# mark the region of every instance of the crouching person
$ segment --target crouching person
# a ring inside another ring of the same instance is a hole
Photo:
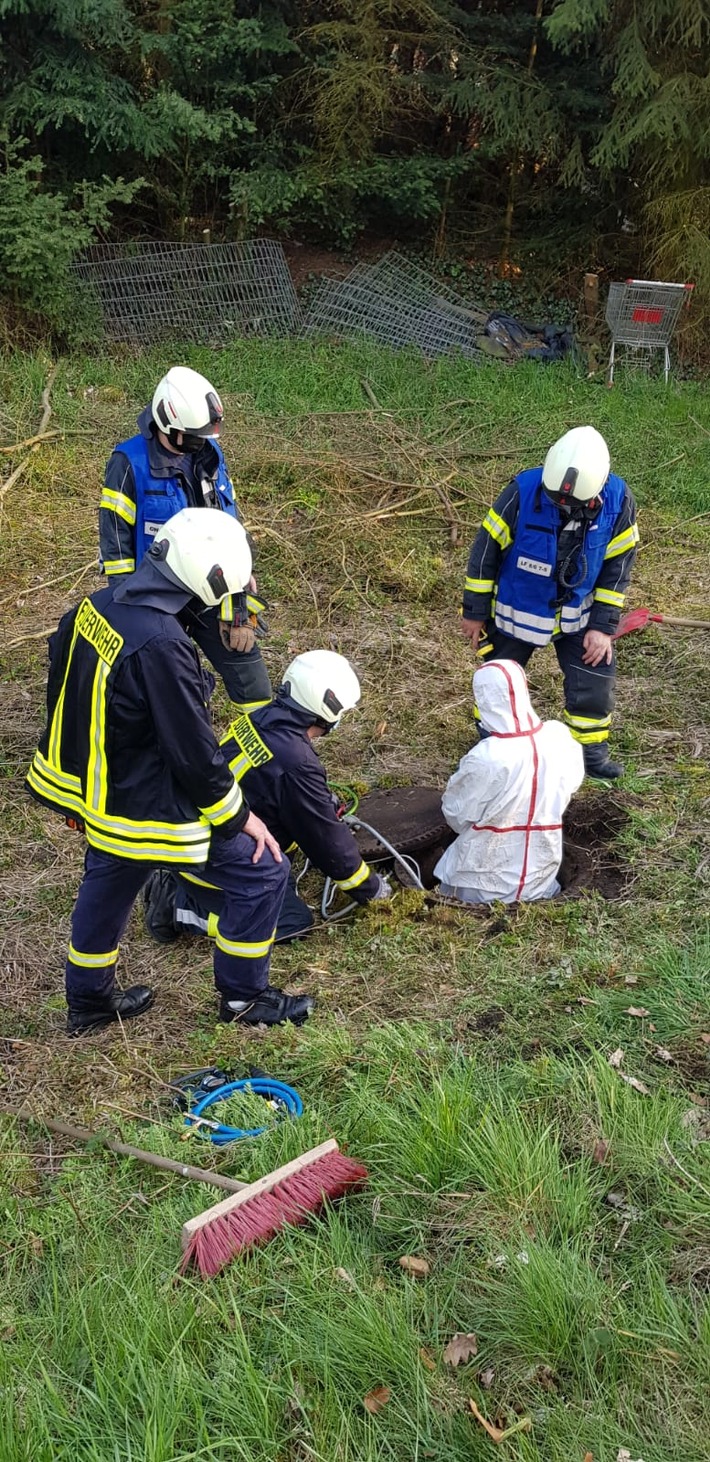
[[[115,983],[119,948],[133,903],[153,868],[163,866],[197,871],[222,890],[223,900],[214,953],[214,972],[222,1020],[272,1024],[305,1021],[314,1002],[285,994],[269,985],[270,954],[290,865],[273,837],[250,808],[214,736],[206,708],[206,687],[197,652],[183,625],[187,615],[216,608],[227,595],[241,592],[251,575],[251,556],[243,525],[217,509],[183,509],[160,528],[137,570],[113,582],[65,615],[50,643],[47,726],[27,776],[27,787],[38,800],[83,828],[88,843],[84,873],[73,914],[66,972],[69,1035],[96,1030],[116,1019],[140,1015],[153,1003],[153,990],[141,984],[122,990]]]
[[[337,729],[343,715],[358,704],[361,692],[357,677],[346,657],[330,651],[317,650],[298,655],[289,666],[273,702],[249,715],[239,715],[220,744],[238,783],[251,804],[289,853],[300,849],[320,872],[333,879],[339,888],[360,904],[391,895],[390,884],[363,861],[351,830],[341,821],[316,750],[317,740]],[[161,870],[152,877],[145,890],[145,914],[148,930],[158,942],[170,942],[185,932],[213,934],[221,908],[222,892],[209,886],[207,875]],[[314,916],[290,879],[277,927],[276,940],[288,940],[308,932]]]
[[[524,669],[513,661],[491,660],[473,674],[473,686],[478,715],[486,736],[466,754],[448,784],[441,803],[447,822],[458,835],[437,864],[434,875],[441,881],[440,893],[471,903],[526,901],[552,897],[561,890],[556,877],[562,860],[562,820],[566,807],[584,779],[583,750],[566,726],[556,720],[541,722],[532,708]]]

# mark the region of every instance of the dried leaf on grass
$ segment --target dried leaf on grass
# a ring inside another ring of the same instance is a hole
[[[605,1139],[600,1139],[595,1142],[592,1154],[593,1161],[599,1164],[603,1164],[606,1160],[611,1142]]]
[[[633,1076],[627,1075],[619,1070],[619,1077],[635,1090],[644,1095],[650,1095],[650,1090],[641,1080]]]
[[[618,1047],[608,1058],[608,1064],[615,1069],[619,1069],[624,1059],[624,1052],[622,1048]]]
[[[422,1363],[429,1371],[436,1371],[436,1362],[430,1351],[425,1347],[420,1347],[419,1352],[419,1357]]]
[[[495,1443],[499,1444],[518,1432],[532,1430],[532,1423],[531,1418],[527,1416],[522,1418],[509,1428],[501,1429],[489,1423],[479,1410],[475,1402],[470,1398],[469,1403],[470,1409],[474,1416]]]
[[[638,982],[638,976],[631,974],[627,974],[624,978],[625,985],[630,986],[635,986]]]
[[[408,1274],[414,1277],[421,1278],[427,1277],[430,1271],[430,1264],[425,1259],[415,1256],[404,1255],[399,1258],[398,1262],[400,1267]]]
[[[624,1013],[633,1017],[640,1018],[644,1018],[650,1016],[650,1011],[644,1007],[631,1006],[625,1009]]]
[[[700,1034],[700,1039],[705,1045],[710,1045],[710,1033],[704,1032]]]
[[[443,1351],[443,1359],[448,1365],[455,1367],[466,1362],[477,1354],[478,1348],[476,1335],[472,1332],[462,1333],[456,1332]]]
[[[488,1390],[492,1387],[495,1377],[495,1370],[491,1367],[489,1367],[479,1374],[479,1383],[482,1388]]]
[[[621,1447],[618,1451],[616,1462],[632,1462],[631,1453],[627,1448]],[[638,1458],[635,1462],[643,1462],[643,1458]]]
[[[669,1049],[659,1046],[655,1048],[655,1053],[658,1058],[666,1063],[673,1063],[675,1059]]]
[[[594,1462],[593,1454],[590,1452],[586,1452],[584,1457],[583,1462]]]
[[[369,1413],[375,1415],[379,1413],[389,1401],[391,1396],[391,1390],[387,1386],[379,1385],[366,1394],[363,1400],[363,1406]]]
[[[356,1282],[350,1273],[344,1267],[339,1267],[334,1270],[334,1277],[353,1290],[356,1286]]]

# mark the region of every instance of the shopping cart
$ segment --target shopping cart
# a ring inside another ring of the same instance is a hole
[[[623,346],[649,366],[652,351],[664,351],[664,380],[668,381],[670,366],[669,345],[684,302],[689,301],[694,285],[629,279],[624,283],[614,283],[610,285],[606,309],[606,318],[612,337],[607,384],[611,386],[613,381],[616,347]]]

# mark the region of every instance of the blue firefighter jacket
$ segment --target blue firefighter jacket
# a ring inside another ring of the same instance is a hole
[[[329,877],[361,904],[373,898],[379,888],[379,878],[362,858],[351,830],[337,818],[335,803],[327,785],[326,771],[306,733],[314,718],[280,691],[272,702],[250,714],[238,715],[220,745],[251,806],[286,851],[297,845],[321,872]]]
[[[213,733],[206,705],[208,694],[197,652],[172,610],[155,607],[176,591],[147,561],[131,578],[116,581],[65,615],[50,643],[50,666],[47,691],[47,724],[27,776],[27,788],[38,801],[83,825],[91,847],[131,860],[162,864],[201,866],[208,860],[211,835],[234,836],[248,817],[248,806]],[[134,582],[149,584],[148,602],[122,597]]]
[[[556,580],[560,526],[560,509],[542,490],[542,467],[520,472],[514,481],[519,494],[519,511],[514,535],[504,551],[498,575],[494,610],[496,626],[505,633],[535,645],[545,645],[555,632],[575,633],[587,627],[598,580],[627,492],[625,481],[611,473],[603,488],[600,508],[594,520],[585,524],[582,542],[578,552],[576,578],[571,587],[562,590]]]
[[[104,570],[109,577],[132,572],[152,543],[157,531],[175,513],[188,506],[215,506],[239,518],[232,486],[221,447],[215,439],[209,438],[200,452],[189,458],[168,452],[161,445],[153,428],[150,407],[138,417],[139,433],[117,445],[108,463],[100,507],[100,551]],[[207,488],[208,498],[203,492],[203,483]]]

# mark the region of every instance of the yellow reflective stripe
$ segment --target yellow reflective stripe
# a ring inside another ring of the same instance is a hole
[[[215,938],[217,948],[222,952],[233,957],[246,958],[262,958],[268,956],[274,941],[276,929],[268,939],[260,942],[233,941],[226,938],[218,929]]]
[[[289,855],[298,850],[298,844],[294,841],[284,850],[288,856]]]
[[[494,647],[490,642],[486,641],[481,645],[479,641],[479,646],[476,652],[476,658],[483,658],[493,652]]]
[[[615,591],[601,588],[597,588],[594,592],[594,601],[607,604],[615,607],[622,608],[625,602],[626,595]]]
[[[181,877],[190,882],[212,890],[216,890],[219,891],[219,886],[209,882],[195,875],[186,872],[180,875]]]
[[[64,704],[67,684],[71,668],[76,642],[79,632],[78,616],[77,612],[63,681],[56,705],[49,737],[48,754],[49,763],[58,770],[59,762]]]
[[[238,757],[234,758],[229,764],[234,776],[237,781],[240,781],[247,771],[251,769],[251,762],[247,755],[243,753]]]
[[[137,514],[136,503],[129,497],[119,491],[104,487],[99,508],[113,511],[131,526],[135,526]]]
[[[258,616],[266,607],[265,603],[249,593],[246,597],[246,604],[248,612]]]
[[[110,665],[100,659],[97,666],[92,690],[89,745],[90,747],[87,768],[86,797],[87,807],[99,814],[105,812],[108,788],[105,746],[105,698],[106,684],[110,671]]]
[[[334,880],[339,888],[344,891],[356,888],[362,884],[370,875],[370,870],[368,865],[363,860],[354,874],[349,878],[342,880]]]
[[[237,813],[242,806],[243,798],[240,788],[235,781],[227,793],[214,804],[208,807],[199,809],[212,825],[218,826],[227,821]]]
[[[81,792],[80,778],[54,771],[37,751],[26,778],[36,790],[48,793],[60,804],[73,805],[99,832],[140,841],[156,841],[164,845],[174,845],[176,849],[209,846],[209,824],[201,822],[177,824],[157,821],[135,820],[101,813],[87,806]]]
[[[112,561],[103,560],[103,566],[105,574],[109,576],[133,572],[135,569],[135,558],[126,558]]]
[[[467,576],[465,582],[465,591],[467,592],[484,594],[493,592],[495,585],[495,580],[478,579]]]
[[[633,524],[610,541],[607,548],[604,556],[605,560],[613,558],[626,552],[635,546],[639,541],[639,533],[637,525]]]
[[[217,938],[218,928],[218,915],[209,912],[207,919],[207,936],[213,939]]]
[[[571,726],[575,726],[581,728],[597,728],[610,725],[611,721],[611,713],[605,717],[592,717],[576,716],[566,710],[563,714],[566,722]]]
[[[202,844],[174,845],[127,839],[111,835],[93,826],[87,817],[86,824],[86,837],[90,845],[101,851],[107,852],[135,861],[147,861],[160,864],[188,864],[205,865],[209,855],[209,842],[206,838]]]
[[[581,745],[588,745],[601,743],[607,741],[609,736],[609,728],[595,732],[581,732],[570,726],[570,731],[573,738]]]
[[[27,782],[31,789],[62,812],[74,812],[84,821],[85,815],[85,804],[81,795],[59,787],[42,777],[33,762],[27,774]]]
[[[72,963],[85,968],[99,968],[116,962],[119,952],[118,947],[111,951],[101,954],[92,954],[79,952],[70,941],[68,948],[68,958]]]
[[[512,539],[509,528],[505,520],[491,507],[483,521],[482,526],[504,551],[510,546]]]
[[[238,702],[235,703],[238,710],[245,714],[248,714],[257,709],[270,704],[270,700],[267,698],[255,701],[242,703]],[[272,758],[270,753],[267,759]]]
[[[219,609],[219,618],[223,621],[231,623],[234,616],[233,596],[229,594],[222,599]]]

